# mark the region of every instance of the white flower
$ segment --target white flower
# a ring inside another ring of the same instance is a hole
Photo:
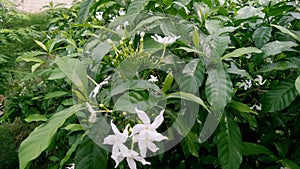
[[[161,141],[165,139],[167,140],[169,139],[156,131],[156,130],[162,123],[164,119],[163,114],[164,110],[161,111],[159,115],[155,118],[153,122],[150,124],[150,120],[146,113],[143,111],[136,108],[135,109],[135,110],[139,118],[143,123],[144,124],[138,124],[133,127],[132,132],[134,142],[138,142],[139,150],[140,148],[140,153],[142,157],[146,157],[147,149],[151,150],[152,152],[156,152],[159,148],[152,142],[154,141]]]
[[[261,103],[258,104],[260,105],[254,104],[254,105],[250,107],[253,111],[254,109],[260,111],[261,111],[262,107]]]
[[[123,25],[125,29],[128,25],[129,27],[129,22],[127,21],[126,20],[123,24]]]
[[[266,81],[265,79],[263,82],[263,77],[261,75],[257,75],[257,78],[253,81],[258,82],[259,85],[263,85]]]
[[[72,3],[68,4],[67,3],[64,7],[64,8],[69,9],[72,7]]]
[[[108,84],[108,79],[109,81],[110,77],[109,75],[106,79],[103,79],[105,80],[100,83],[96,85],[96,86],[90,94],[89,97],[96,97],[96,96],[101,88],[102,88],[103,85]]]
[[[96,12],[96,16],[95,16],[99,21],[103,20],[103,12]]]
[[[246,80],[238,87],[244,87],[244,90],[246,90],[250,89],[252,85],[252,81],[250,80]]]
[[[119,11],[118,12],[120,16],[124,16],[126,13],[127,12],[122,10],[124,9],[122,9]]]
[[[119,164],[120,162],[124,160],[125,156],[126,158],[126,160],[130,169],[136,169],[136,164],[135,160],[140,162],[144,165],[150,165],[151,163],[146,161],[143,157],[139,156],[139,155],[136,151],[132,150],[129,150],[126,146],[126,148],[122,150],[123,151],[118,154],[113,154],[111,155],[112,159],[116,162],[115,169]]]
[[[66,167],[66,169],[75,169],[75,163],[72,163],[70,167]]]
[[[129,125],[126,126],[122,134],[111,120],[111,127],[114,133],[114,135],[108,135],[104,140],[103,144],[113,145],[112,149],[112,153],[113,155],[117,155],[123,152],[126,152],[127,147],[124,144],[126,141],[128,137],[128,127]]]
[[[87,105],[88,110],[91,114],[88,121],[92,123],[94,123],[97,119],[97,113],[96,112],[88,102],[86,102],[86,107]]]
[[[161,43],[165,45],[167,44],[171,44],[175,42],[177,39],[181,37],[182,36],[177,36],[173,37],[169,36],[166,36],[163,38],[160,36],[156,34],[154,35],[156,36],[151,36],[151,38],[152,38],[159,43]]]
[[[114,16],[108,21],[112,22],[117,18]]]
[[[124,25],[118,25],[115,30],[117,31],[121,29],[125,29],[128,25],[129,27],[129,23],[130,22],[126,21],[122,24]]]
[[[158,80],[158,78],[156,76],[150,75],[150,79],[148,79],[148,81],[153,82],[157,82]]]

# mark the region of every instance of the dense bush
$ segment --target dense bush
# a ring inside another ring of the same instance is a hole
[[[8,107],[2,120],[12,119],[19,115],[26,122],[38,121],[42,123],[21,144],[19,154],[20,168],[35,168],[30,164],[42,156],[47,168],[63,168],[72,164],[78,169],[112,168],[116,165],[120,168],[160,168],[219,168],[226,169],[249,168],[299,168],[300,161],[299,146],[300,78],[299,74],[300,66],[299,52],[300,32],[299,2],[284,0],[229,1],[217,0],[156,1],[152,0],[126,1],[102,1],[86,0],[57,10],[50,5],[49,15],[50,23],[46,32],[47,38],[33,41],[41,48],[20,54],[16,60],[28,69],[23,80],[27,90],[24,95],[18,95],[24,88],[20,83],[10,91],[16,97],[7,99],[13,107]],[[14,106],[20,109],[21,115]],[[21,79],[17,78],[16,83]]]

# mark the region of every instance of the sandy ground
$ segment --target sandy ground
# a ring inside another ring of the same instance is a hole
[[[15,3],[15,4],[19,4],[17,5],[17,9],[28,12],[33,13],[39,12],[44,9],[41,8],[46,5],[49,5],[50,2],[53,1],[54,4],[62,3],[67,4],[71,4],[73,0],[13,0],[11,1]]]

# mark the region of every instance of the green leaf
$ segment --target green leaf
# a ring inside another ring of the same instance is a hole
[[[260,48],[268,42],[271,38],[272,34],[271,35],[272,31],[272,28],[270,27],[260,27],[256,29],[253,34],[252,37],[255,43],[255,46],[259,48]]]
[[[225,33],[231,32],[235,31],[238,27],[234,27],[228,26],[227,27],[223,26],[223,25],[220,20],[206,20],[205,25],[205,27],[212,36],[212,34],[219,35]]]
[[[253,53],[261,53],[262,51],[254,47],[243,47],[245,48],[241,48],[234,50],[234,51],[223,56],[220,60],[222,60],[234,57],[238,57],[242,56],[246,54]]]
[[[84,0],[81,5],[80,8],[80,9],[78,13],[78,18],[77,22],[80,23],[84,23],[87,19],[89,15],[89,13],[91,6],[94,2],[94,0]]]
[[[206,56],[203,52],[202,52],[196,49],[193,49],[185,47],[180,47],[176,49],[180,49],[190,53],[195,53],[201,56],[207,57]]]
[[[44,121],[44,122],[48,120],[48,119],[45,115],[37,114],[30,114],[29,116],[25,118],[25,121],[28,123],[33,122]]]
[[[298,44],[290,41],[273,41],[275,42],[271,42],[264,45],[261,49],[264,53],[264,58],[265,58],[269,56],[276,55],[282,53],[284,51],[294,50],[290,48],[294,47],[299,45]]]
[[[71,146],[67,152],[63,159],[60,160],[60,169],[62,169],[64,165],[70,158],[76,150],[78,146],[81,142],[81,134],[78,134],[74,137],[76,137],[75,140],[75,141]]]
[[[198,32],[198,28],[194,27],[193,36],[193,43],[196,48],[199,48],[200,44],[200,36]]]
[[[220,132],[219,132],[217,145],[218,149],[218,156],[220,164],[222,168],[223,169],[237,169],[239,168],[242,161],[242,153],[243,147],[241,134],[239,128],[237,124],[232,116],[226,113],[225,114],[220,123]]]
[[[222,63],[214,64],[212,63],[208,66],[207,71],[208,77],[205,86],[205,92],[207,99],[209,103],[214,109],[222,111],[227,104],[231,101],[231,98],[233,94],[233,88],[232,83],[230,77],[224,69]]]
[[[48,52],[48,50],[46,46],[41,42],[37,40],[34,40],[37,45],[41,47],[41,48],[47,52]]]
[[[236,19],[245,19],[255,16],[260,16],[258,15],[262,16],[263,14],[260,9],[256,8],[252,6],[246,6],[242,8],[237,11]]]
[[[299,43],[300,41],[300,37],[298,36],[297,35],[286,28],[279,25],[276,25],[272,24],[270,25],[278,29],[282,32],[289,35],[293,38],[297,40]]]
[[[162,91],[164,93],[168,91],[170,89],[174,79],[172,73],[173,72],[169,72],[164,81]]]
[[[43,124],[38,127],[32,132],[30,134],[20,145],[19,154],[20,169],[25,169],[29,162],[33,160],[39,156],[50,144],[52,141],[53,137],[56,133],[59,128],[65,123],[66,119],[67,119],[75,113],[81,106],[82,105],[76,105],[69,108],[56,113],[46,122],[48,123]]]
[[[22,61],[31,62],[44,63],[44,61],[36,57],[36,56],[43,55],[47,54],[47,53],[39,51],[32,51],[30,52],[26,52],[24,53],[16,59],[17,62]]]
[[[68,58],[64,58],[56,56],[55,62],[58,66],[61,71],[66,75],[66,77],[70,79],[73,83],[82,93],[85,98],[87,98],[88,88],[88,80],[87,76],[86,69],[82,63],[78,59]]]
[[[71,124],[67,125],[67,126],[62,129],[64,129],[70,132],[71,133],[72,132],[79,131],[83,130],[83,129],[82,125],[78,124]]]
[[[208,111],[209,111],[209,110],[205,104],[202,99],[192,94],[183,92],[175,92],[173,93],[172,93],[166,96],[166,99],[174,98],[183,99],[197,103],[202,106]]]
[[[100,63],[105,55],[111,50],[112,47],[113,46],[105,42],[101,42],[93,49],[92,53],[92,57],[95,63]]]
[[[206,38],[210,40],[209,46],[210,48],[210,52],[208,49],[208,53],[204,53],[209,56],[210,56],[214,59],[219,60],[219,58],[223,55],[225,51],[228,47],[230,40],[229,36],[218,36],[212,35],[214,36],[210,36]]]
[[[46,94],[45,94],[44,98],[45,100],[48,99],[56,97],[60,97],[68,94],[70,93],[63,91],[53,91],[55,92],[50,92]]]
[[[87,137],[86,138],[78,147],[75,157],[76,169],[105,169],[107,168],[108,158],[108,152],[97,146],[97,144]]]
[[[231,67],[227,69],[227,72],[232,74],[236,74],[241,76],[246,77],[249,79],[252,79],[251,75],[245,70],[243,69],[239,69],[232,61],[231,63]]]
[[[262,154],[273,155],[273,152],[271,151],[267,148],[261,145],[253,143],[245,142],[243,142],[242,155],[248,156],[249,155],[257,155]]]
[[[266,113],[267,112],[273,112],[282,110],[287,107],[294,101],[298,94],[297,89],[296,91],[295,84],[296,76],[292,76],[286,80],[282,80],[270,90],[266,93],[264,94],[262,102],[262,112]]]
[[[43,64],[44,63],[37,63],[33,65],[32,64],[31,71],[32,73],[36,71],[35,70]]]
[[[240,112],[245,112],[249,113],[251,112],[255,113],[252,109],[245,104],[240,102],[235,101],[231,101],[233,102],[230,102],[229,106],[236,110]]]
[[[295,86],[300,96],[300,75],[299,75],[296,80],[295,82]]]
[[[131,15],[134,14],[139,13],[146,7],[149,2],[149,0],[141,0],[137,1],[132,1],[132,4],[131,2],[127,10],[127,15]]]
[[[183,141],[181,143],[182,148],[183,146],[183,151],[186,153],[184,153],[187,158],[190,154],[191,154],[196,157],[199,157],[199,153],[198,153],[200,148],[200,144],[199,144],[197,135],[195,133],[191,132],[189,132],[185,137]]]
[[[284,159],[279,161],[282,163],[283,167],[285,167],[285,169],[300,169],[300,167],[294,162],[288,159]]]
[[[193,59],[185,66],[182,72],[179,77],[180,79],[178,83],[179,83],[180,91],[186,92],[189,93],[194,93],[198,92],[199,88],[203,82],[204,78],[204,66],[200,60],[201,59]]]
[[[267,65],[262,66],[262,68],[258,71],[261,72],[270,72],[276,70],[280,70],[295,69],[300,68],[300,57],[296,56],[297,57],[290,57],[282,59],[277,62],[272,63]]]
[[[157,24],[159,24],[154,21],[165,19],[166,19],[166,17],[158,16],[152,16],[148,18],[144,20],[143,20],[135,26],[135,29],[129,34],[135,34],[138,29],[146,25],[151,24],[152,24],[152,25],[156,23]]]

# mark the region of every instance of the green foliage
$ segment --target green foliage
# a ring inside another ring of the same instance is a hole
[[[9,86],[0,91],[8,96],[4,103],[5,110],[1,120],[6,121],[19,117],[26,122],[41,123],[19,147],[20,168],[35,168],[38,160],[46,160],[45,168],[63,168],[75,162],[75,168],[113,168],[115,164],[103,143],[104,135],[109,132],[109,123],[112,119],[121,131],[128,123],[132,127],[136,122],[134,107],[145,110],[151,119],[156,116],[160,109],[165,109],[164,120],[158,131],[165,131],[169,138],[166,144],[179,140],[178,144],[170,148],[159,145],[161,151],[158,156],[146,157],[151,162],[151,166],[138,163],[136,168],[220,168],[224,169],[251,168],[300,168],[299,121],[300,100],[299,59],[299,6],[296,2],[283,0],[269,1],[213,1],[205,0],[200,2],[192,0],[164,1],[143,0],[139,1],[99,1],[87,0],[74,3],[70,9],[63,8],[59,9],[50,4],[47,12],[49,21],[47,30],[37,31],[43,27],[38,25],[25,28],[11,28],[13,22],[6,17],[6,22],[1,23],[0,37],[1,41],[0,64],[10,69],[0,74]],[[161,44],[150,37],[156,34],[163,36],[181,36],[173,44]],[[96,123],[90,122],[91,112],[84,111],[87,107],[78,105],[89,101],[97,114]],[[15,54],[12,49],[12,43],[18,43],[22,48]],[[118,168],[128,168],[127,162],[121,162]],[[98,92],[95,98],[88,96],[95,86],[94,94]],[[121,10],[126,11],[125,15],[120,16]],[[125,25],[126,20],[130,25]]]

